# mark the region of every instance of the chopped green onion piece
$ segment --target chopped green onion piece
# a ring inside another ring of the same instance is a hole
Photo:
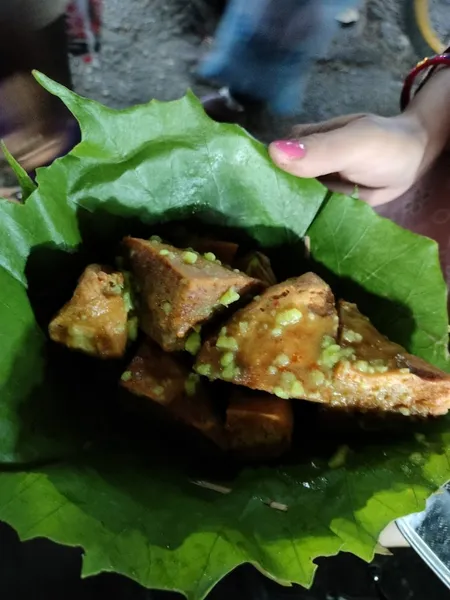
[[[130,341],[134,341],[137,339],[138,335],[138,318],[135,316],[128,320],[127,324],[128,338]]]
[[[332,344],[324,349],[321,354],[319,361],[318,360],[319,365],[330,369],[334,367],[339,361],[342,358],[340,346],[336,344]]]
[[[209,364],[201,364],[195,367],[196,371],[199,375],[209,377],[211,374],[211,365]]]
[[[237,342],[235,338],[231,337],[221,336],[220,335],[216,342],[216,346],[218,349],[225,350],[230,350],[236,352],[240,349]]]
[[[240,295],[237,293],[233,287],[231,287],[220,297],[219,302],[221,304],[225,306],[228,306],[233,303],[240,299]]]
[[[335,342],[334,338],[328,335],[325,335],[322,340],[321,346],[324,350],[325,349],[334,344],[335,344]]]
[[[300,397],[304,396],[305,392],[303,385],[299,381],[295,381],[297,382],[294,382],[291,388],[291,394],[296,397]]]
[[[185,390],[188,396],[194,396],[196,392],[197,385],[200,379],[198,374],[192,373],[191,372],[185,382]]]
[[[198,256],[195,252],[191,251],[187,251],[182,254],[182,259],[184,263],[193,265],[194,264],[195,264],[198,258]]]
[[[290,360],[288,356],[284,354],[281,354],[277,356],[274,362],[274,365],[281,367],[282,367],[286,366],[290,364]]]
[[[345,341],[349,343],[360,343],[363,339],[362,335],[357,332],[344,328],[342,339]]]
[[[232,380],[235,375],[235,368],[233,364],[229,364],[222,372],[221,375],[223,379],[228,380]]]
[[[286,326],[298,323],[302,319],[303,315],[301,311],[295,308],[293,308],[280,312],[276,317],[276,324],[280,326]]]
[[[170,302],[166,301],[162,303],[162,309],[165,314],[168,315],[170,314],[172,310],[172,306]]]
[[[111,284],[107,291],[107,295],[113,295],[117,296],[121,295],[123,290],[123,286],[120,284],[111,282]]]
[[[368,361],[363,360],[359,360],[354,363],[354,367],[359,371],[363,373],[369,373],[374,372],[374,368],[368,363]]]
[[[223,354],[223,355],[220,360],[220,363],[222,367],[226,367],[232,364],[234,361],[235,356],[233,352],[229,351],[228,351]]]
[[[244,334],[248,333],[249,327],[249,326],[248,322],[244,321],[240,322],[239,323],[239,327],[240,333]]]
[[[296,378],[294,374],[290,372],[283,372],[281,375],[281,380],[283,384],[289,386],[293,384],[296,380]]]
[[[131,294],[129,290],[128,290],[123,293],[123,297],[126,313],[130,312],[133,310],[134,306],[131,296]]]
[[[289,395],[280,387],[275,387],[273,391],[276,396],[283,399],[289,399]]]
[[[310,378],[311,382],[314,386],[318,386],[322,385],[325,381],[325,376],[321,371],[317,370],[313,370],[310,374]]]
[[[201,337],[199,333],[195,331],[194,330],[187,338],[185,344],[185,350],[191,354],[196,355],[200,349],[201,345]]]

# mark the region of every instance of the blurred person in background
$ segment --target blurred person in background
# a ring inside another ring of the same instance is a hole
[[[273,113],[279,116],[291,116],[300,112],[308,76],[314,61],[324,55],[339,27],[339,16],[358,6],[358,0],[229,0],[216,34],[212,48],[200,66],[199,73],[203,78],[215,81],[224,87],[218,92],[202,98],[206,112],[213,118],[219,121],[235,122],[240,121],[245,110],[264,105]]]
[[[9,0],[0,2],[0,55],[2,59],[0,66],[0,136],[12,154],[28,172],[33,172],[36,167],[45,165],[72,148],[79,138],[77,123],[59,100],[48,93],[34,79],[31,72],[35,68],[66,86],[71,88],[68,51],[88,55],[96,43],[94,34],[98,32],[100,3],[81,0],[70,3],[66,0]],[[0,170],[4,158],[0,157]]]
[[[227,86],[203,101],[205,108],[213,119],[236,122],[244,110],[265,104],[275,115],[288,116],[300,111],[307,77],[314,60],[324,53],[339,25],[337,18],[339,13],[354,5],[357,0],[229,0],[212,49],[201,65],[200,74]],[[33,68],[71,88],[68,52],[88,55],[97,48],[101,8],[101,0],[12,0],[0,3],[0,51],[2,57],[7,57],[0,66],[0,134],[10,151],[29,173],[68,151],[78,140],[78,128],[72,117],[58,99],[54,98],[36,83],[31,74]]]

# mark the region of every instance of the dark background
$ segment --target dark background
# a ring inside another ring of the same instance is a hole
[[[450,592],[411,549],[396,549],[392,556],[378,556],[370,566],[353,556],[344,553],[333,558],[319,560],[319,567],[313,588],[309,591],[299,587],[284,588],[266,579],[252,567],[240,567],[220,583],[209,596],[208,600],[326,600],[448,600]],[[125,577],[108,573],[82,580],[80,574],[82,552],[77,549],[63,547],[42,539],[21,543],[12,528],[0,523],[0,598],[7,600],[81,600],[181,600],[182,596],[165,592],[155,592],[147,590]]]

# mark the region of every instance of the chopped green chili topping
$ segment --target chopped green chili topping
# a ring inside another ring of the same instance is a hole
[[[303,316],[301,311],[295,308],[293,308],[281,312],[277,314],[275,321],[278,326],[286,326],[298,323],[302,318]]]
[[[182,258],[183,262],[187,264],[195,264],[198,258],[198,256],[195,252],[191,251],[187,251],[183,253]]]
[[[198,375],[194,373],[190,373],[185,382],[185,390],[188,396],[194,396],[196,392],[197,384],[198,384],[200,379]]]
[[[228,306],[233,303],[240,299],[240,295],[237,293],[233,287],[231,287],[220,297],[219,302],[221,304],[225,306]]]
[[[185,350],[191,354],[196,355],[200,349],[201,345],[201,337],[199,332],[193,331],[187,338],[185,344]]]

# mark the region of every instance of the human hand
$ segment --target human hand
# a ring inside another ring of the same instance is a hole
[[[370,114],[356,114],[335,118],[322,123],[296,126],[293,131],[291,139],[273,142],[269,148],[271,157],[280,168],[297,176],[310,178],[317,177],[328,187],[334,191],[351,194],[357,185],[359,197],[374,206],[387,202],[401,195],[413,185],[429,167],[435,156],[430,155],[427,131],[413,114],[407,112],[395,117],[382,117]]]

